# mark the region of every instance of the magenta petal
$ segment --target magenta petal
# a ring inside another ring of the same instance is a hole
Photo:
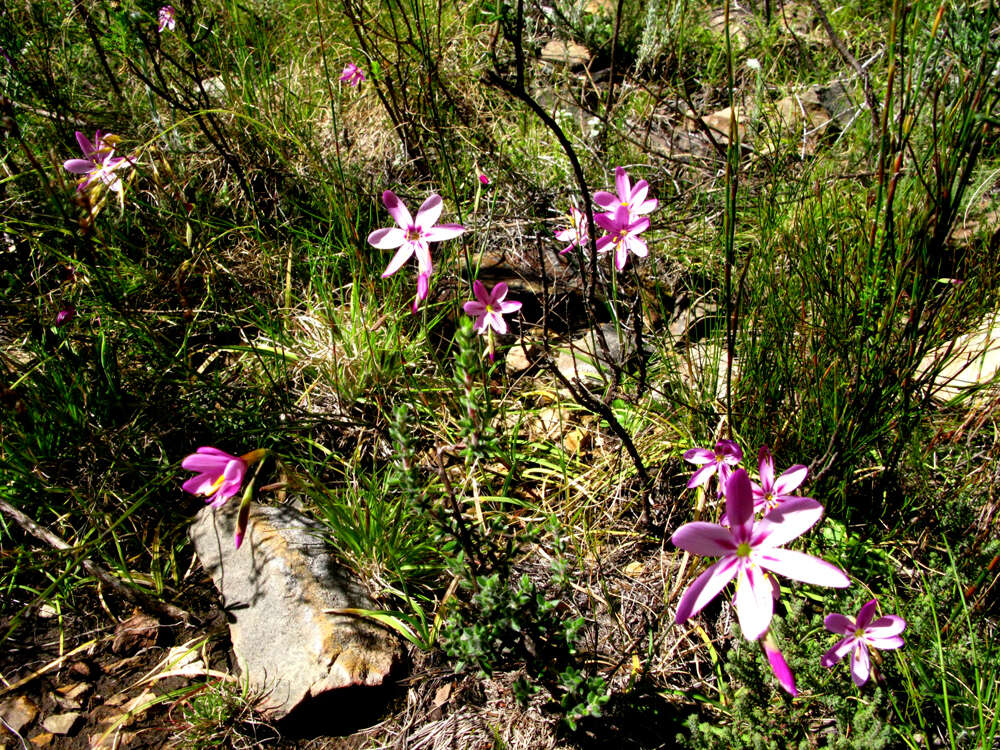
[[[514,300],[505,300],[499,303],[499,306],[501,313],[506,314],[518,311],[522,308],[522,302]]]
[[[631,188],[630,181],[627,173],[624,168],[619,166],[615,170],[615,184],[618,196],[620,202],[628,202],[630,198]]]
[[[428,229],[434,225],[440,216],[443,210],[443,201],[440,195],[436,194],[432,194],[423,203],[418,210],[417,215],[413,223],[424,229]]]
[[[868,632],[865,637],[869,644],[875,648],[886,650],[891,650],[900,648],[905,645],[904,639],[899,635],[887,637],[874,637]]]
[[[88,174],[96,169],[95,163],[91,161],[82,159],[71,159],[65,161],[63,165],[66,170],[74,174]]]
[[[709,463],[715,461],[715,453],[709,449],[701,448],[691,448],[683,454],[684,461],[698,465]]]
[[[781,546],[803,534],[819,520],[823,513],[823,506],[811,498],[792,498],[783,502],[767,513],[754,529],[755,543],[768,548]]]
[[[406,242],[404,230],[397,227],[390,227],[376,230],[370,233],[367,239],[369,244],[379,249],[391,249],[398,248]]]
[[[489,315],[491,325],[499,335],[505,335],[508,329],[507,324],[503,317],[497,313],[493,313]]]
[[[734,464],[739,463],[743,458],[743,454],[742,450],[734,440],[724,439],[717,442],[716,447],[716,451],[727,458],[727,463]]]
[[[793,674],[791,670],[779,649],[772,645],[767,643],[767,639],[762,639],[761,643],[767,657],[772,670],[775,676],[783,688],[793,696],[798,696]]]
[[[825,618],[824,623],[825,627],[830,631],[838,634],[845,635],[853,634],[856,628],[853,620],[845,615],[837,613],[831,613]]]
[[[804,482],[808,472],[808,467],[801,465],[794,465],[782,473],[774,483],[772,492],[776,495],[783,495],[791,492],[796,489]]]
[[[866,635],[871,639],[892,637],[902,633],[906,626],[905,620],[897,615],[887,615],[877,619],[865,628]]]
[[[383,192],[382,199],[384,204],[389,213],[401,228],[405,230],[409,228],[413,223],[412,217],[406,207],[393,192],[388,190]]]
[[[755,558],[760,566],[785,577],[815,585],[840,588],[849,586],[850,582],[846,575],[837,567],[819,558],[797,551],[779,548],[758,550]]]
[[[749,640],[757,640],[768,630],[773,614],[773,605],[772,588],[759,568],[749,565],[742,568],[737,578],[735,604],[741,629],[745,638]]]
[[[495,285],[490,295],[491,304],[496,304],[497,302],[502,301],[508,292],[509,289],[507,284],[501,281]]]
[[[774,482],[774,465],[773,458],[767,445],[760,447],[758,455],[759,471],[760,484],[762,488],[766,488],[765,492],[769,491],[773,488]]]
[[[671,541],[676,547],[700,556],[722,557],[735,552],[737,545],[734,541],[729,530],[717,524],[702,522],[690,522],[677,529],[671,537]]]
[[[856,628],[859,630],[866,629],[874,617],[877,605],[877,600],[873,598],[864,604],[860,609],[856,618]]]
[[[707,482],[710,477],[716,473],[717,469],[717,465],[714,463],[707,464],[698,469],[695,473],[689,480],[686,486],[689,488],[699,486]]]
[[[465,232],[465,226],[457,224],[442,224],[433,227],[425,228],[423,234],[425,240],[431,242],[437,242],[451,239],[459,236]]]
[[[182,489],[190,494],[199,495],[203,495],[212,490],[214,481],[213,477],[207,474],[200,474],[187,480],[182,485]]]
[[[827,668],[831,668],[843,658],[855,645],[857,639],[851,635],[839,641],[821,657],[821,665]]]
[[[870,658],[867,646],[862,642],[858,641],[855,649],[851,656],[851,668],[852,678],[855,684],[860,687],[868,681],[871,669]]]
[[[740,568],[736,558],[730,557],[718,561],[701,574],[687,589],[679,602],[675,618],[676,623],[683,623],[692,616],[697,615],[732,579]]]
[[[729,477],[726,482],[726,515],[732,529],[734,539],[739,542],[748,541],[754,528],[753,521],[753,499],[749,477],[746,471],[742,469],[736,469]]]
[[[477,300],[471,300],[463,303],[463,311],[469,315],[475,317],[485,314],[485,305]]]
[[[616,205],[619,201],[616,195],[606,191],[597,191],[593,196],[593,202],[602,208],[608,209]]]
[[[390,262],[386,269],[382,274],[382,278],[386,278],[392,275],[401,268],[413,253],[414,247],[412,243],[405,243],[399,249]]]

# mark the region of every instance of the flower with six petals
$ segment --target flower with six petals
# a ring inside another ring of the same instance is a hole
[[[773,588],[766,571],[811,584],[845,588],[850,582],[841,570],[827,562],[804,553],[785,549],[781,546],[801,535],[819,520],[823,510],[816,501],[795,498],[783,503],[759,521],[754,522],[753,501],[749,477],[744,469],[735,469],[726,482],[726,511],[731,527],[705,522],[692,522],[681,527],[670,538],[674,545],[696,555],[720,558],[697,578],[686,590],[678,605],[675,622],[682,623],[702,610],[731,580],[736,579],[735,607],[743,636],[750,640],[757,640],[767,631],[773,612]]]
[[[559,252],[561,255],[569,252],[575,247],[582,247],[588,242],[589,236],[585,214],[574,206],[571,206],[569,214],[569,226],[563,229],[556,231],[555,235],[556,239],[564,242],[569,240],[569,245]]]
[[[607,191],[599,191],[594,194],[594,202],[613,215],[619,207],[624,207],[628,210],[630,220],[651,212],[657,208],[658,200],[647,197],[649,186],[647,180],[641,180],[632,186],[628,175],[624,168],[619,166],[615,171],[615,181],[617,196]]]
[[[63,167],[69,172],[82,176],[77,190],[86,190],[96,182],[100,182],[113,192],[120,194],[124,186],[116,170],[132,166],[132,161],[125,157],[114,157],[114,145],[116,137],[97,130],[93,144],[81,131],[76,131],[75,137],[85,158],[65,160]]]
[[[722,495],[725,489],[726,483],[733,466],[738,465],[744,457],[741,448],[732,440],[725,439],[718,441],[714,451],[704,448],[691,448],[683,454],[684,461],[701,466],[690,479],[687,484],[688,489],[707,483],[712,475],[718,474],[719,483],[718,494]]]
[[[165,30],[173,31],[176,26],[176,12],[172,5],[167,5],[160,8],[158,12],[158,32],[161,33]]]
[[[349,62],[344,68],[339,79],[340,82],[346,83],[351,86],[356,88],[367,79],[362,70],[353,62]]]
[[[774,460],[767,446],[761,446],[758,456],[760,484],[751,482],[754,499],[755,510],[762,510],[766,513],[783,502],[797,496],[789,494],[800,486],[807,476],[808,468],[801,464],[794,465],[775,478]]]
[[[420,300],[426,299],[432,267],[429,243],[459,237],[466,229],[458,224],[434,225],[444,208],[441,195],[433,194],[424,201],[414,219],[405,206],[393,192],[386,190],[382,196],[383,204],[399,226],[375,230],[368,235],[368,243],[379,249],[399,249],[383,273],[382,278],[392,276],[411,256],[416,255],[418,266],[418,288],[412,311],[417,312]]]
[[[197,449],[196,453],[187,456],[182,462],[182,468],[198,473],[183,483],[182,488],[189,493],[202,496],[215,508],[221,507],[230,498],[239,492],[249,465],[243,457],[234,456],[213,447],[204,446]]]
[[[474,330],[480,334],[487,335],[489,343],[488,351],[491,362],[494,358],[494,352],[493,331],[501,335],[507,334],[507,324],[502,315],[518,311],[522,306],[522,302],[504,299],[508,292],[508,285],[503,282],[496,283],[492,291],[488,291],[483,283],[476,279],[473,284],[473,292],[476,299],[468,301],[463,305],[463,310],[475,319],[474,324]]]
[[[624,269],[630,251],[639,257],[645,257],[648,253],[648,248],[644,240],[640,239],[639,234],[647,229],[651,225],[648,217],[633,217],[627,205],[619,205],[613,214],[608,213],[596,215],[594,219],[595,223],[609,233],[596,240],[596,246],[598,253],[614,251],[614,261],[616,269],[620,271]]]
[[[887,615],[873,620],[878,600],[872,599],[863,605],[859,611],[856,619],[837,613],[829,614],[824,621],[825,627],[832,632],[846,636],[821,657],[821,665],[830,669],[850,652],[850,665],[852,680],[859,687],[866,683],[872,671],[869,649],[897,649],[905,645],[901,634],[907,623],[898,615]]]

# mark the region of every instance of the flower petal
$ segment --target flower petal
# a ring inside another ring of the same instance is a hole
[[[821,559],[804,553],[791,550],[766,548],[755,552],[754,559],[763,567],[785,577],[815,585],[840,588],[849,586],[850,582],[846,575],[837,567]]]
[[[496,304],[504,299],[509,290],[507,283],[501,281],[495,285],[489,297],[491,304]]]
[[[485,314],[485,305],[477,300],[471,300],[463,303],[463,311],[469,315],[475,317]]]
[[[792,498],[778,505],[764,516],[754,529],[754,546],[771,547],[778,547],[802,535],[818,521],[823,513],[823,505],[810,498]]]
[[[495,331],[500,335],[505,335],[508,331],[506,320],[498,313],[494,312],[488,314],[489,322]]]
[[[699,576],[687,589],[679,602],[675,618],[676,623],[683,623],[692,616],[697,615],[729,582],[736,575],[739,566],[736,558],[724,558],[711,566]]]
[[[703,522],[690,522],[677,529],[671,537],[671,541],[676,547],[700,556],[721,557],[734,553],[737,547],[730,531],[718,524]]]
[[[896,615],[887,615],[877,619],[865,628],[866,635],[872,639],[879,638],[888,638],[900,634],[906,627],[906,622],[900,617]]]
[[[440,195],[436,194],[432,194],[423,203],[418,210],[417,215],[413,223],[423,229],[428,229],[433,226],[440,217],[443,210],[443,201]]]
[[[824,626],[830,631],[838,634],[845,635],[853,634],[856,629],[854,620],[842,614],[836,613],[830,613],[824,620]]]
[[[400,227],[405,230],[414,224],[412,218],[407,208],[392,191],[386,190],[382,196],[383,203],[390,214]]]
[[[758,458],[760,483],[765,493],[772,491],[774,483],[774,464],[773,457],[768,447],[765,445],[759,449]]]
[[[748,473],[742,469],[736,469],[728,478],[726,482],[726,513],[727,519],[733,532],[733,538],[738,542],[749,541],[754,530],[753,515],[753,498]]]
[[[598,191],[593,194],[593,202],[602,208],[608,209],[616,205],[619,201],[615,195],[607,191]]]
[[[783,495],[791,492],[796,489],[804,482],[808,472],[808,467],[801,465],[794,465],[782,473],[774,483],[772,492],[776,495]]]
[[[870,676],[871,667],[868,647],[860,640],[851,656],[851,668],[852,678],[855,684],[860,687],[867,682]]]
[[[411,257],[414,251],[414,244],[409,242],[404,242],[392,259],[382,275],[382,279],[390,276],[400,269],[405,262]]]
[[[877,599],[873,598],[864,604],[860,609],[856,618],[856,628],[859,630],[866,629],[874,617],[877,605]]]
[[[98,168],[97,167],[94,162],[82,159],[71,159],[65,161],[63,165],[66,170],[74,174],[88,174]]]
[[[506,314],[518,311],[522,308],[522,302],[515,300],[505,300],[499,303],[500,313]]]
[[[623,167],[619,166],[615,170],[615,185],[618,196],[619,202],[626,203],[630,202],[631,186],[629,176]]]
[[[706,483],[712,475],[716,473],[718,465],[713,462],[713,463],[706,464],[696,471],[689,480],[687,484],[687,488],[692,488]]]
[[[760,641],[772,670],[782,687],[793,696],[798,696],[793,674],[782,653],[775,645],[768,642],[768,638],[766,637]]]
[[[465,232],[465,226],[451,223],[449,224],[441,224],[436,226],[423,228],[423,238],[429,242],[435,242],[447,240],[457,237]]]
[[[742,450],[734,440],[724,439],[717,442],[716,447],[716,452],[725,457],[726,462],[732,465],[737,464],[743,460],[743,454]]]
[[[899,649],[905,645],[904,639],[899,635],[887,637],[873,637],[867,632],[864,640],[871,646],[878,649],[887,650]]]
[[[397,227],[391,227],[377,230],[370,233],[367,239],[369,244],[379,249],[394,249],[406,242],[404,230]]]
[[[688,462],[698,465],[709,463],[715,461],[715,453],[709,449],[701,448],[691,448],[683,454],[683,459]]]
[[[842,659],[843,659],[856,643],[856,637],[849,636],[839,641],[821,657],[821,665],[827,668],[831,668]]]
[[[735,603],[738,618],[744,637],[750,640],[757,640],[768,630],[773,614],[773,605],[772,588],[761,569],[755,566],[745,565],[740,571],[737,580]]]

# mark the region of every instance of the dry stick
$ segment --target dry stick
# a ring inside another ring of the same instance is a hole
[[[123,598],[136,606],[163,617],[181,621],[186,625],[196,620],[189,612],[168,603],[161,602],[138,590],[129,587],[111,573],[88,558],[83,558],[82,567],[92,576],[110,587]],[[54,548],[61,551],[75,549],[58,536],[33,520],[0,497],[0,511],[12,519],[25,531]]]
[[[879,133],[879,112],[880,106],[873,89],[867,69],[863,67],[848,49],[832,26],[819,0],[810,0],[813,7],[833,45],[844,60],[856,73],[862,81],[866,102],[870,111],[873,123],[873,133]]]

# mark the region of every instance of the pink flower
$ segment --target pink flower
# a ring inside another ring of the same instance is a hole
[[[784,689],[794,697],[798,695],[793,674],[769,630],[761,637],[760,642],[773,672],[779,683]]]
[[[796,497],[789,494],[800,486],[807,476],[808,468],[803,465],[794,465],[788,469],[775,480],[774,460],[767,446],[762,446],[758,453],[760,484],[751,483],[754,498],[755,510],[762,510],[765,514],[783,502]]]
[[[638,235],[649,227],[650,223],[648,217],[633,218],[628,207],[624,205],[619,205],[613,214],[608,213],[600,214],[594,218],[595,223],[609,233],[596,240],[596,247],[599,253],[614,250],[615,258],[615,267],[620,271],[624,269],[630,251],[640,258],[648,255],[648,248],[645,243]]]
[[[481,173],[477,176],[481,185],[485,186],[490,184],[490,178],[485,174]]]
[[[55,320],[55,326],[61,326],[70,321],[75,317],[76,312],[74,306],[71,305],[61,310],[57,313]]]
[[[357,88],[360,84],[366,80],[366,76],[356,64],[350,61],[344,68],[339,80],[353,87]]]
[[[586,217],[584,213],[578,210],[575,206],[571,206],[569,214],[569,218],[570,226],[555,233],[556,240],[565,241],[570,241],[570,244],[559,253],[564,254],[569,252],[575,247],[583,247],[589,240]]]
[[[503,282],[498,282],[490,293],[483,283],[476,279],[473,284],[473,292],[476,299],[464,303],[463,310],[469,315],[475,319],[474,329],[478,334],[487,335],[489,342],[488,354],[491,362],[494,358],[494,348],[492,331],[504,336],[507,332],[507,325],[503,315],[515,312],[523,307],[520,301],[505,301],[509,286]]]
[[[594,194],[594,202],[601,207],[614,214],[619,206],[628,208],[630,220],[648,213],[658,208],[658,200],[647,197],[649,186],[647,180],[641,180],[631,187],[629,176],[623,168],[619,166],[615,171],[616,195],[606,191],[599,191]]]
[[[732,580],[736,578],[735,606],[741,629],[748,640],[758,640],[767,631],[773,612],[773,587],[765,571],[820,586],[845,587],[850,583],[842,571],[821,559],[799,552],[785,549],[781,546],[804,533],[818,521],[823,508],[812,500],[792,499],[782,504],[760,521],[754,522],[753,501],[749,477],[744,469],[731,472],[726,484],[726,510],[731,526],[704,522],[694,522],[683,525],[670,538],[674,545],[693,554],[721,558],[697,578],[684,593],[678,606],[675,621],[680,624],[699,612]]]
[[[406,207],[393,192],[386,190],[382,196],[383,204],[399,226],[375,230],[368,237],[369,244],[380,249],[399,249],[381,276],[386,278],[397,272],[412,255],[416,255],[418,266],[418,291],[412,309],[416,313],[420,301],[426,298],[432,266],[428,243],[441,241],[457,237],[466,230],[463,226],[456,224],[445,224],[434,226],[443,209],[442,198],[434,193],[423,202],[414,220]]]
[[[689,489],[706,483],[714,474],[718,474],[719,481],[718,494],[722,495],[732,467],[737,465],[743,460],[743,454],[740,448],[734,441],[725,439],[717,442],[716,446],[714,451],[703,448],[694,448],[685,452],[683,456],[684,460],[690,463],[701,466],[686,484]]]
[[[898,649],[904,645],[904,641],[900,634],[906,628],[906,622],[898,615],[888,615],[872,621],[878,603],[876,599],[872,599],[862,606],[855,621],[842,614],[834,613],[827,616],[824,621],[825,627],[832,632],[846,636],[821,657],[821,665],[830,669],[849,652],[851,653],[850,666],[853,681],[859,687],[866,683],[871,673],[871,664],[869,648],[884,649]]]
[[[116,137],[109,134],[105,135],[97,129],[93,144],[80,131],[76,131],[75,135],[84,157],[83,159],[71,159],[64,162],[64,168],[71,173],[84,176],[78,186],[78,190],[85,190],[96,182],[100,182],[113,192],[120,193],[124,187],[115,170],[132,166],[132,161],[125,157],[113,157]]]
[[[231,455],[213,447],[199,447],[195,453],[183,458],[182,468],[198,473],[183,483],[182,488],[192,494],[204,496],[211,505],[216,508],[223,506],[227,500],[239,492],[248,468],[248,463],[244,458]]]
[[[160,8],[158,12],[158,32],[161,33],[165,30],[174,31],[176,24],[176,12],[173,6],[167,5]]]

